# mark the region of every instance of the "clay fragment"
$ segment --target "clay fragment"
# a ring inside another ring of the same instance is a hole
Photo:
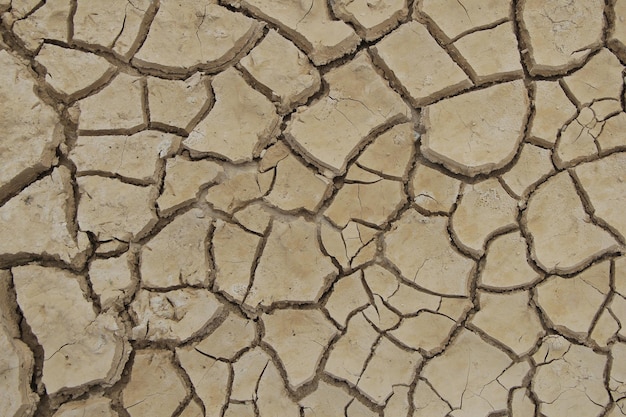
[[[100,314],[95,313],[91,302],[86,300],[81,289],[80,282],[82,278],[64,270],[33,265],[28,265],[12,269],[18,303],[28,323],[44,351],[44,364],[42,380],[49,394],[53,395],[63,390],[93,385],[110,386],[118,381],[130,353],[130,346],[127,341],[122,323],[115,315],[108,312]],[[73,311],[73,315],[66,315],[68,307]]]

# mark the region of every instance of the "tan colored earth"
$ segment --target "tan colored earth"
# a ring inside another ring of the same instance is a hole
[[[0,416],[16,417],[626,417],[626,0],[0,0]]]

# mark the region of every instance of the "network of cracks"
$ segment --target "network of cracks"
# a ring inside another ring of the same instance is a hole
[[[616,417],[626,415],[626,218],[626,116],[623,97],[626,54],[626,0],[115,0],[0,0],[0,332],[0,409],[8,417],[215,417],[331,416],[444,417]]]

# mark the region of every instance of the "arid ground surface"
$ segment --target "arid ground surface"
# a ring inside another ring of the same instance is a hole
[[[626,53],[626,0],[0,0],[0,415],[8,417],[506,417],[618,417],[626,415],[626,123],[624,88]]]

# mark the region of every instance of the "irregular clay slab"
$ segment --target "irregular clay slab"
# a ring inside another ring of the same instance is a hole
[[[70,152],[69,157],[77,167],[77,174],[109,173],[145,182],[156,182],[159,169],[163,167],[160,159],[175,153],[180,144],[181,138],[171,134],[155,131],[144,131],[128,136],[79,136],[74,146]]]
[[[505,353],[483,341],[478,335],[464,329],[443,353],[427,363],[422,372],[422,376],[429,381],[436,393],[456,410],[454,415],[465,417],[491,414],[490,412],[507,409],[508,388],[521,385],[524,375],[520,375],[511,381],[506,381],[504,372],[511,366],[511,360]],[[451,377],[450,371],[460,377]]]
[[[517,230],[497,237],[490,242],[487,248],[485,262],[479,277],[479,281],[481,286],[490,288],[511,289],[527,285],[537,281],[541,276],[529,264],[527,258],[527,241]]]
[[[597,121],[605,121],[611,117],[616,115],[622,112],[622,108],[620,102],[620,98],[607,98],[596,100],[589,105],[590,109],[592,110]]]
[[[287,156],[279,161],[276,166],[276,173],[274,183],[270,192],[264,199],[269,204],[285,211],[292,211],[302,209],[315,213],[329,192],[331,184],[326,178],[318,175],[301,163],[296,157],[289,153]]]
[[[554,167],[551,160],[551,154],[550,150],[526,143],[522,145],[519,157],[515,165],[501,177],[510,190],[518,197],[524,196],[536,184],[554,171]]]
[[[264,96],[248,85],[240,74],[233,67],[216,76],[212,81],[216,103],[208,115],[193,130],[184,142],[184,146],[195,155],[217,155],[236,163],[248,161],[259,154],[261,149],[276,135],[280,120],[272,103]]]
[[[333,201],[323,215],[339,227],[344,228],[352,220],[359,220],[371,225],[379,226],[384,224],[397,213],[406,201],[402,183],[397,181],[381,179],[371,184],[345,184],[336,195]]]
[[[439,310],[443,305],[441,297],[420,291],[404,283],[390,271],[377,264],[374,264],[364,269],[364,277],[368,287],[372,294],[379,297],[389,305],[394,308],[402,315],[412,315],[423,309],[435,311]],[[454,313],[446,313],[454,316]],[[412,326],[406,326],[407,330]],[[418,335],[410,335],[412,336],[421,337]],[[462,301],[465,299],[454,299]]]
[[[421,150],[426,158],[435,163],[441,164],[451,171],[472,177],[481,174],[487,174],[506,165],[514,158],[524,134],[524,127],[528,118],[530,101],[523,81],[519,80],[489,87],[446,99],[425,108],[422,114],[422,122],[426,130],[422,137]]]
[[[371,354],[372,348],[379,337],[378,333],[360,312],[349,320],[347,331],[334,343],[324,369],[326,373],[336,379],[348,381],[353,385],[357,384],[364,369],[367,360]]]
[[[369,262],[374,260],[377,255],[377,240],[372,240],[360,248],[352,258],[350,264],[353,269],[360,267]]]
[[[341,268],[345,270],[349,268],[350,262],[344,240],[342,235],[341,230],[332,225],[327,221],[322,221],[320,226],[319,235],[320,243],[323,250],[333,259],[340,264]]]
[[[358,35],[345,23],[332,18],[328,9],[328,3],[323,0],[313,0],[309,2],[296,2],[289,0],[279,0],[268,2],[264,0],[227,0],[226,3],[236,7],[242,7],[262,19],[277,25],[300,47],[305,51],[316,66],[325,64],[355,50],[360,41]]]
[[[280,162],[291,155],[290,147],[283,141],[277,141],[267,148],[262,151],[261,156],[262,158],[258,165],[259,172],[265,172],[271,169],[276,167]]]
[[[93,95],[79,101],[80,114],[78,124],[80,129],[79,133],[98,131],[123,130],[128,131],[137,130],[145,126],[147,121],[143,109],[143,102],[144,90],[141,78],[122,73],[120,73],[105,87]]]
[[[592,111],[589,107],[583,107],[576,118],[568,124],[562,129],[555,146],[553,160],[557,168],[564,168],[572,166],[586,160],[594,159],[598,153],[598,149],[595,139],[601,132],[603,123],[598,123]]]
[[[526,0],[521,5],[521,32],[529,47],[530,64],[529,71],[531,75],[552,75],[563,74],[582,63],[593,49],[601,44],[604,18],[604,2],[600,0],[579,0],[568,3],[564,3],[558,0]]]
[[[55,413],[52,417],[83,417],[87,416],[108,417],[117,417],[120,415],[111,408],[111,401],[109,398],[99,397],[91,397],[89,399],[64,403]]]
[[[146,340],[150,341],[171,340],[179,343],[184,342],[194,336],[217,317],[221,314],[223,307],[214,295],[204,289],[184,288],[161,293],[152,292],[145,290],[139,291],[130,306],[131,314],[136,325],[132,330],[132,337],[136,340]]]
[[[66,388],[74,388],[86,385],[110,386],[119,379],[130,352],[130,347],[124,336],[124,329],[115,316],[107,313],[96,315],[91,302],[86,300],[79,283],[80,278],[64,270],[33,265],[12,268],[17,300],[26,320],[44,351],[43,375],[42,379],[48,394],[53,395]]]
[[[376,242],[372,242],[378,230],[363,225],[355,222],[349,222],[347,226],[343,229],[341,233],[347,255],[351,260],[354,263],[359,255],[365,250],[362,250],[365,246]]]
[[[240,352],[251,345],[256,336],[256,328],[255,323],[238,315],[231,313],[210,335],[200,341],[195,347],[196,350],[204,354],[218,359],[231,360]]]
[[[213,183],[222,175],[223,171],[222,167],[214,161],[206,160],[191,161],[179,156],[167,160],[165,170],[165,178],[163,184],[163,190],[156,202],[158,206],[161,215],[168,215],[180,208],[194,201],[201,190]]]
[[[601,219],[617,231],[623,240],[626,238],[626,218],[622,210],[626,205],[626,153],[616,153],[596,161],[580,165],[575,168],[576,176],[580,182],[594,210],[594,216]]]
[[[626,331],[621,327],[621,323],[626,322],[626,297],[620,294],[619,296],[614,296],[608,306],[608,309],[611,315],[615,317],[619,325],[620,325],[617,334],[623,337],[626,335]]]
[[[261,42],[245,57],[240,61],[240,65],[259,83],[271,92],[272,100],[279,102],[278,108],[281,113],[287,113],[297,105],[302,104],[321,87],[321,80],[319,72],[311,64],[306,55],[291,42],[279,34],[275,30],[271,29]]]
[[[80,195],[77,214],[77,219],[80,230],[93,232],[98,239],[104,241],[114,239],[122,241],[128,241],[141,236],[151,229],[157,220],[154,208],[154,200],[156,196],[156,188],[152,186],[142,187],[128,184],[115,179],[96,176],[85,176],[76,179]]]
[[[485,244],[490,237],[503,230],[512,228],[517,225],[517,201],[508,195],[497,179],[492,178],[475,184],[465,186],[456,209],[451,218],[451,228],[456,241],[462,249],[477,257],[482,256]]]
[[[229,213],[233,213],[244,206],[249,202],[265,195],[270,189],[274,176],[274,171],[272,170],[260,174],[254,166],[252,169],[226,170],[225,174],[220,183],[210,188],[207,193],[206,198],[213,208]]]
[[[439,216],[427,217],[412,209],[408,209],[392,226],[391,230],[385,234],[384,240],[385,246],[385,256],[400,269],[403,278],[438,294],[453,295],[468,295],[468,284],[475,265],[473,261],[457,252],[451,244],[447,231],[447,218]]]
[[[387,176],[393,177],[400,180],[405,177],[410,166],[409,163],[413,155],[415,141],[417,136],[412,123],[405,123],[394,126],[390,129],[376,138],[374,142],[369,145],[358,158],[357,163],[360,166]]]
[[[103,259],[94,259],[89,266],[89,280],[92,286],[94,293],[98,295],[100,303],[104,310],[116,304],[121,307],[123,302],[132,292],[135,287],[136,283],[130,268],[129,252],[120,256]]]
[[[364,244],[354,255],[351,260],[350,263],[351,268],[355,269],[360,267],[376,258],[378,249],[377,248],[377,240],[370,240],[369,243]]]
[[[230,374],[230,366],[225,362],[219,361],[204,355],[196,350],[191,346],[181,347],[176,349],[176,355],[186,373],[189,377],[194,387],[196,392],[203,403],[206,417],[220,417],[222,409],[228,400],[228,393]]]
[[[373,301],[367,308],[363,310],[363,314],[372,325],[381,333],[388,331],[397,326],[401,319],[396,312],[392,310],[383,303],[383,298],[375,294],[373,297]]]
[[[535,86],[535,113],[530,124],[529,137],[533,142],[543,146],[551,146],[555,144],[559,130],[576,115],[577,111],[576,107],[568,98],[558,82],[554,81],[536,81]]]
[[[22,19],[15,22],[12,28],[13,33],[23,42],[25,47],[31,51],[36,51],[41,45],[44,39],[64,42],[68,42],[68,21],[71,9],[71,0],[49,0],[25,19]],[[4,0],[11,3],[10,0]]]
[[[346,417],[375,417],[381,415],[374,411],[373,411],[360,401],[354,398],[353,400],[346,409],[345,414]]]
[[[322,253],[317,241],[316,225],[299,217],[294,219],[275,220],[257,266],[252,286],[245,300],[245,304],[255,308],[259,306],[269,306],[276,302],[316,302],[337,274],[337,270],[329,258]]]
[[[451,410],[450,406],[435,392],[432,389],[423,379],[419,379],[416,386],[412,399],[414,404],[416,405],[413,417],[421,417],[446,416]]]
[[[253,404],[247,403],[229,403],[223,417],[256,417],[254,408]],[[202,413],[200,409],[197,415],[193,415],[189,416],[181,415],[181,417],[202,417]]]
[[[398,328],[391,331],[390,335],[404,345],[416,350],[424,351],[428,354],[431,355],[443,349],[453,330],[456,326],[456,322],[450,318],[440,314],[436,314],[428,311],[423,311],[414,316],[404,319]]]
[[[266,367],[270,365],[271,359],[264,350],[257,346],[243,354],[233,365],[233,371],[234,373],[230,398],[231,400],[240,401],[253,401],[256,397],[258,382]]]
[[[620,55],[620,57],[624,57],[624,51],[626,48],[626,3],[620,1],[613,4],[613,12],[615,15],[613,26],[612,37],[609,41],[611,46],[614,46]]]
[[[579,271],[592,261],[606,253],[617,249],[617,243],[609,233],[589,221],[589,217],[584,209],[573,182],[567,172],[562,172],[552,177],[538,187],[530,196],[526,210],[523,214],[522,221],[529,233],[531,253],[539,266],[548,273],[573,273]]]
[[[170,417],[183,401],[187,394],[185,383],[178,370],[173,364],[173,353],[167,350],[145,349],[136,352],[128,383],[122,391],[122,404],[131,417],[143,417],[148,415],[158,417]]]
[[[98,242],[98,246],[94,249],[96,254],[102,256],[112,256],[117,255],[129,249],[129,243],[113,239],[111,240]]]
[[[376,346],[371,359],[368,363],[359,380],[357,387],[364,395],[379,405],[384,405],[389,397],[393,394],[393,387],[396,385],[409,385],[412,381],[415,375],[415,370],[421,363],[422,357],[419,353],[406,351],[398,347],[387,338],[383,337],[379,344]]]
[[[129,59],[143,40],[142,34],[149,22],[148,18],[153,15],[156,9],[156,4],[150,0],[136,0],[129,4],[126,0],[113,0],[107,3],[95,2],[79,2],[73,17],[73,42],[82,45],[109,49],[119,55],[125,60]]]
[[[511,401],[511,406],[512,416],[517,417],[535,417],[536,407],[534,403],[529,396],[529,391],[525,388],[516,388],[512,390]]]
[[[464,72],[430,34],[424,25],[414,20],[397,29],[371,48],[381,62],[384,69],[399,81],[401,85],[407,92],[414,106],[418,107],[435,101],[441,98],[472,86],[472,83]],[[407,53],[406,45],[421,45],[414,49]]]
[[[19,19],[22,19],[34,9],[39,3],[35,0],[9,0],[11,12],[12,17]],[[9,8],[9,6],[2,6],[2,9]]]
[[[0,126],[2,126],[2,142],[0,142],[0,163],[3,167],[0,171],[0,200],[4,200],[9,195],[15,192],[36,178],[38,174],[50,168],[56,161],[55,149],[63,140],[63,132],[59,117],[53,109],[41,101],[35,93],[35,81],[31,76],[28,69],[6,51],[0,49],[0,65],[3,69],[0,76]]]
[[[368,287],[373,296],[379,295],[385,302],[389,303],[391,298],[398,294],[403,283],[401,281],[395,274],[382,266],[378,264],[374,264],[367,267],[363,270],[364,284]],[[426,308],[437,308],[440,297],[434,296],[438,301],[433,305],[424,304]]]
[[[626,344],[622,343],[615,343],[611,349],[611,355],[613,359],[610,374],[609,385],[612,395],[616,398],[623,398],[626,393],[626,385],[624,381],[626,381]]]
[[[446,315],[450,317],[458,317],[460,318],[467,313],[475,306],[472,300],[468,298],[442,297],[441,300],[441,304],[437,310],[440,313]]]
[[[3,320],[0,323],[0,349],[3,353],[0,359],[0,375],[2,375],[2,389],[0,392],[0,402],[3,406],[3,412],[8,417],[13,417],[32,416],[36,409],[40,397],[31,390],[30,383],[32,376],[34,363],[33,354],[25,343],[13,336],[9,330],[7,321]]]
[[[304,417],[331,416],[338,416],[345,415],[344,410],[353,398],[353,397],[341,388],[330,384],[321,379],[316,390],[300,401],[299,404],[304,411]]]
[[[581,105],[589,104],[595,100],[609,98],[620,99],[621,92],[624,82],[622,75],[624,68],[616,56],[611,53],[608,49],[603,48],[600,52],[591,58],[584,67],[570,75],[563,78],[563,81]]]
[[[626,113],[622,112],[608,119],[607,119],[601,132],[596,139],[601,155],[603,155],[614,150],[626,148],[626,137],[624,137],[623,132],[626,127]]]
[[[531,388],[539,402],[539,412],[549,417],[557,417],[565,415],[575,409],[580,415],[593,416],[600,415],[610,400],[609,394],[604,385],[604,371],[607,360],[606,356],[596,353],[588,347],[572,344],[560,336],[547,336],[543,341],[542,345],[534,356],[538,366],[531,383]]]
[[[467,32],[479,27],[488,25],[510,17],[510,2],[506,0],[464,0],[460,3],[455,0],[425,0],[418,3],[416,11],[426,15],[433,20],[449,39],[454,39]]]
[[[375,71],[366,53],[361,52],[352,61],[328,72],[324,77],[329,86],[329,93],[311,106],[303,108],[294,114],[284,133],[286,138],[305,155],[320,166],[328,168],[338,175],[345,172],[348,159],[358,151],[359,146],[367,136],[377,129],[385,125],[406,120],[411,111],[401,99]]]
[[[615,259],[615,281],[614,286],[616,292],[626,297],[626,257],[622,256]]]
[[[188,132],[193,128],[213,100],[213,93],[209,86],[208,79],[200,73],[196,73],[185,80],[170,80],[153,77],[147,77],[148,99],[148,106],[150,110],[150,121],[156,125],[178,128]]]
[[[255,202],[248,205],[235,213],[234,212],[233,219],[250,231],[260,234],[265,234],[272,218],[273,218],[271,212],[265,204],[261,202]]]
[[[461,185],[461,181],[426,165],[418,163],[411,178],[410,185],[411,196],[415,204],[422,209],[434,213],[449,213],[452,209],[453,205],[457,200]]]
[[[72,214],[75,209],[74,194],[71,184],[71,175],[68,169],[62,166],[53,170],[51,174],[31,184],[15,197],[6,202],[0,209],[0,229],[4,235],[13,237],[0,240],[0,266],[12,259],[25,259],[41,256],[55,258],[79,268],[84,264],[90,244],[88,237],[85,233],[77,230]]]
[[[409,12],[406,0],[377,0],[373,1],[363,0],[339,0],[330,3],[335,15],[339,18],[354,25],[358,34],[367,41],[372,41],[384,35],[396,26],[398,22],[406,18]]]
[[[555,276],[549,277],[538,285],[536,289],[536,302],[543,312],[550,323],[560,332],[582,338],[586,337],[593,321],[604,302],[609,292],[610,270],[610,261],[605,261],[589,268],[574,277],[566,278]],[[571,300],[577,300],[573,304]]]
[[[13,288],[14,287],[12,275],[9,269],[0,269],[0,329],[6,332],[7,336],[12,338],[19,339],[21,333],[19,324],[20,320],[16,298]]]
[[[159,9],[151,25],[147,38],[133,59],[133,64],[140,67],[170,72],[187,73],[198,70],[216,71],[232,60],[243,50],[249,47],[261,36],[263,24],[247,17],[240,13],[236,13],[214,3],[198,0],[165,0],[160,3]]]
[[[393,386],[393,392],[392,396],[388,400],[384,409],[384,413],[387,415],[401,416],[409,413],[410,406],[409,393],[409,387],[404,385]]]
[[[471,323],[507,347],[520,357],[531,351],[544,333],[543,327],[538,315],[534,308],[529,305],[530,298],[527,291],[510,293],[480,293],[480,310],[471,318]]]
[[[344,182],[349,183],[372,184],[380,181],[382,178],[381,176],[362,168],[357,164],[350,166],[344,178]]]
[[[65,99],[72,100],[81,97],[103,84],[113,75],[114,68],[106,59],[90,53],[65,48],[50,44],[45,44],[40,50],[35,60],[45,68],[47,72],[45,79],[55,92]],[[80,71],[75,70],[80,67]]]
[[[577,118],[567,125],[563,127],[561,134],[556,143],[553,160],[556,167],[561,169],[573,166],[581,162],[595,159],[598,154],[598,147],[596,143],[596,137],[602,132],[603,122],[599,123],[593,117],[591,109],[585,106],[581,111]]]
[[[517,39],[511,22],[505,22],[493,28],[478,31],[469,34],[456,41],[454,45],[462,56],[473,69],[477,77],[478,82],[487,82],[505,78],[522,78],[523,72],[519,52]]]
[[[363,246],[355,253],[350,262],[351,268],[355,269],[362,266],[367,263],[374,260],[377,255],[377,240],[372,240]]]
[[[275,350],[286,372],[289,385],[294,390],[313,379],[321,359],[331,339],[337,334],[337,330],[327,318],[318,310],[281,309],[262,316],[265,332],[263,339]]]
[[[256,403],[260,416],[274,416],[297,417],[301,416],[299,406],[291,399],[285,386],[285,382],[274,363],[270,361],[265,369],[262,373],[256,391]]]
[[[377,229],[371,228],[355,222],[350,222],[342,231],[326,223],[322,224],[320,236],[323,247],[329,255],[338,262],[343,270],[353,269],[367,262],[375,257],[377,241],[376,237]]]
[[[250,281],[261,238],[244,230],[236,225],[218,220],[212,238],[213,250],[213,258],[215,265],[215,279],[213,285],[213,290],[225,293],[226,297],[241,303],[246,296]]]
[[[3,12],[7,9],[11,8],[11,16],[18,19],[22,19],[28,14],[36,7],[38,2],[35,0],[9,0],[9,6],[1,5]]]
[[[214,219],[205,215],[201,209],[193,209],[177,217],[150,240],[142,246],[140,258],[140,267],[142,282],[145,287],[158,288],[164,288],[182,285],[204,286],[208,284],[211,269],[209,264],[207,242],[209,229]]]
[[[331,293],[325,305],[325,308],[329,314],[340,326],[345,327],[347,322],[348,316],[353,312],[369,304],[369,297],[362,284],[360,271],[342,278],[335,282]]]
[[[373,264],[363,270],[363,277],[365,280],[364,286],[365,284],[372,294],[372,295],[381,297],[385,302],[389,302],[389,299],[398,293],[400,286],[400,281],[392,272],[378,264]],[[437,308],[437,304],[433,307]],[[337,283],[341,282],[340,279]]]
[[[615,335],[620,332],[620,324],[607,308],[600,313],[595,324],[594,323],[593,329],[589,334],[589,339],[602,348],[606,348],[612,342]]]

